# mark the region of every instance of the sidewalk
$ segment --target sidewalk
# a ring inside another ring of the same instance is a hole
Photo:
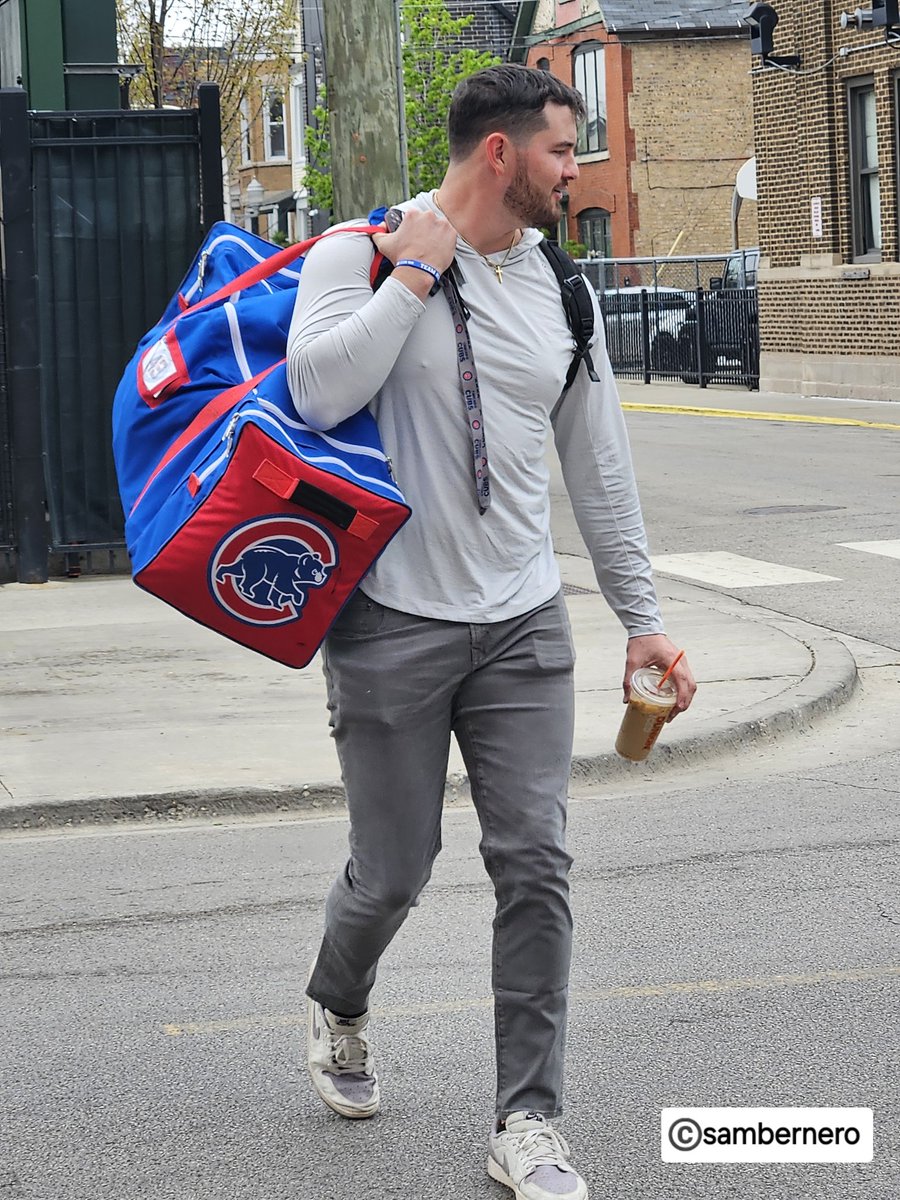
[[[342,798],[337,760],[328,731],[323,679],[317,661],[304,671],[291,671],[218,637],[148,596],[123,577],[84,578],[31,586],[10,584],[0,588],[0,830],[102,821],[207,816],[340,805]],[[687,648],[700,688],[692,710],[664,730],[662,740],[644,765],[626,764],[612,749],[620,718],[624,633],[599,594],[588,560],[566,554],[560,557],[578,655],[574,777],[599,783],[661,770],[807,727],[818,715],[850,698],[858,679],[851,651],[825,631],[684,583],[656,577],[670,637]],[[447,799],[463,799],[467,790],[455,746]]]

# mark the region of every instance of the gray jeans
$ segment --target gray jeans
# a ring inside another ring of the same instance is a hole
[[[338,749],[350,816],[350,859],[326,897],[325,934],[307,993],[330,1010],[350,1015],[366,1010],[379,959],[428,880],[441,843],[441,817],[451,732],[455,734],[465,762],[481,830],[480,851],[496,892],[492,975],[497,1063],[497,1114],[530,1109],[552,1117],[560,1113],[572,925],[568,896],[569,857],[565,848],[566,801],[573,736],[573,647],[562,595],[522,616],[490,624],[469,624],[427,619],[383,607],[359,591],[344,610],[327,639],[324,656],[331,724]]]

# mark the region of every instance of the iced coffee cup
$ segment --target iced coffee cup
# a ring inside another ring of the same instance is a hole
[[[663,672],[655,667],[642,667],[635,671],[631,678],[631,693],[614,748],[620,756],[635,762],[643,761],[650,752],[676,701],[676,690],[673,680],[667,679],[660,685],[663,679]]]

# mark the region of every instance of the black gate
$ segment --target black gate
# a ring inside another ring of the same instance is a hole
[[[757,390],[759,386],[759,334],[757,289],[739,288],[723,290],[625,287],[600,293],[610,359],[616,375],[649,383],[655,380],[679,380],[704,387],[711,383],[733,383]]]
[[[48,524],[40,513],[40,540],[52,551],[70,553],[123,546],[123,521],[111,453],[111,406],[118,380],[140,337],[154,323],[182,277],[209,223],[222,217],[222,179],[217,90],[211,84],[201,89],[201,110],[27,113],[22,99],[9,88],[2,93],[4,139],[0,151],[4,196],[16,184],[15,207],[20,216],[28,203],[30,236],[20,236],[15,263],[2,265],[15,271],[21,286],[7,289],[7,313],[23,329],[35,323],[37,334],[21,374],[39,400],[40,430],[30,395],[10,387],[15,475],[13,531],[21,562],[27,541],[34,559],[36,513],[34,449],[20,467],[19,441],[39,439]],[[28,304],[33,323],[12,310]],[[22,500],[19,478],[32,489]],[[22,260],[31,250],[32,270]]]
[[[8,401],[7,371],[6,332],[3,280],[0,276],[0,551],[8,551],[13,546],[13,507],[10,423]]]

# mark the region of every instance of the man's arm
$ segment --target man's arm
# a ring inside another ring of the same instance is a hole
[[[663,632],[663,625],[650,566],[647,542],[625,425],[601,333],[591,351],[601,381],[593,383],[582,365],[572,386],[553,414],[553,428],[565,482],[581,535],[589,551],[601,590],[630,637]]]
[[[373,256],[372,241],[362,234],[332,234],[313,247],[305,261],[288,338],[287,379],[299,415],[313,427],[327,430],[365,406],[385,382],[408,336],[425,309],[425,301],[435,279],[428,273],[412,266],[398,267],[374,295],[369,276]],[[452,259],[456,243],[456,233],[442,217],[410,210],[395,234],[374,237],[377,246],[393,263],[405,258],[423,261],[442,272]]]
[[[652,572],[626,429],[615,381],[606,351],[601,318],[597,311],[595,340],[591,352],[601,380],[593,383],[582,365],[569,392],[556,408],[553,418],[554,433],[566,485],[580,532],[591,555],[597,580],[607,601],[626,629],[628,642],[623,690],[626,703],[630,692],[630,677],[639,666],[656,665],[666,670],[679,651],[664,632]],[[686,659],[682,658],[672,675],[678,693],[672,716],[688,708],[696,687]]]

